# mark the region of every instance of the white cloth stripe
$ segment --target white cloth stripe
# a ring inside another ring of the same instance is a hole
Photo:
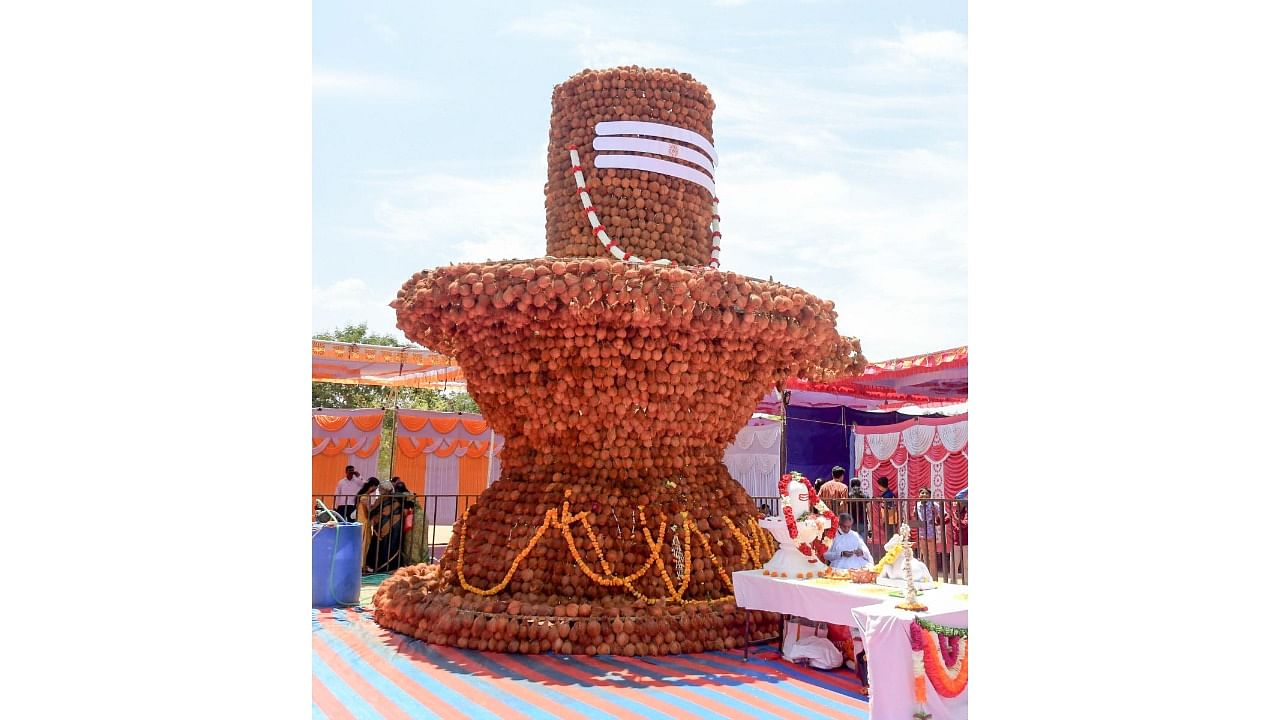
[[[644,135],[678,140],[692,144],[705,151],[711,158],[714,164],[718,166],[718,156],[711,142],[696,132],[679,127],[665,124],[639,121],[607,121],[598,123],[595,128],[596,135]]]
[[[716,196],[714,180],[701,171],[673,162],[643,156],[629,155],[607,155],[597,154],[594,159],[595,168],[629,169],[654,172],[686,180],[702,186],[711,193],[712,197]]]
[[[646,153],[683,160],[699,165],[714,178],[714,166],[709,158],[692,148],[669,142],[641,138],[627,137],[596,137],[593,142],[593,149],[600,151],[616,151]]]

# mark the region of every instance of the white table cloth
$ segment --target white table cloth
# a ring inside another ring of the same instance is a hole
[[[895,609],[902,598],[890,596],[891,588],[874,585],[848,583],[830,584],[823,582],[767,577],[759,570],[734,572],[733,580],[738,607],[794,615],[816,621],[853,626],[862,634],[872,687],[870,720],[911,720],[914,711],[912,659],[908,628],[917,615],[936,623],[954,627],[967,627],[968,587],[945,584],[919,594],[919,599],[930,609],[922,614]],[[941,698],[926,681],[927,711],[933,714],[933,720],[958,720],[967,718],[967,689],[954,698]]]
[[[902,598],[891,598],[877,605],[850,608],[853,624],[862,633],[868,661],[869,681],[872,687],[871,706],[871,720],[911,720],[914,711],[912,654],[908,631],[913,619],[917,616],[938,624],[953,627],[967,627],[968,586],[940,584],[938,588],[921,593],[918,599],[930,609],[919,613],[898,610],[895,605],[902,602]],[[932,714],[932,720],[963,720],[967,718],[967,688],[954,698],[944,698],[938,695],[931,683],[925,681],[926,711]]]

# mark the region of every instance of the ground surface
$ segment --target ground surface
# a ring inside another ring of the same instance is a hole
[[[818,716],[866,718],[870,710],[853,674],[843,669],[827,672],[797,667],[780,659],[775,647],[754,647],[751,661],[744,663],[740,652],[717,652],[649,658],[524,655],[476,652],[432,645],[380,628],[361,608],[313,610],[313,718],[455,718],[459,720],[532,718],[586,720],[590,718],[812,718]],[[382,577],[373,575],[365,580],[361,602],[366,602]]]

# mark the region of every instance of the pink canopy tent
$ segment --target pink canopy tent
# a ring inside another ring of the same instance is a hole
[[[961,404],[967,402],[968,380],[968,364],[967,345],[957,348],[870,364],[862,375],[837,379],[822,383],[793,379],[787,382],[786,387],[790,392],[789,405],[805,407],[826,407],[843,406],[861,410],[894,410],[908,406],[931,407]]]

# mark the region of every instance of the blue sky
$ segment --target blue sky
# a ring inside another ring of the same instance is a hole
[[[780,2],[715,0],[707,2],[571,3],[317,2],[314,8],[313,329],[322,331],[352,321],[401,337],[388,303],[412,272],[454,261],[534,257],[545,253],[543,193],[551,89],[580,69],[631,65],[678,68],[707,84],[717,104],[714,121],[724,269],[777,280],[835,301],[842,334],[860,336],[868,358],[880,360],[967,344],[966,158],[967,22],[964,2]]]

